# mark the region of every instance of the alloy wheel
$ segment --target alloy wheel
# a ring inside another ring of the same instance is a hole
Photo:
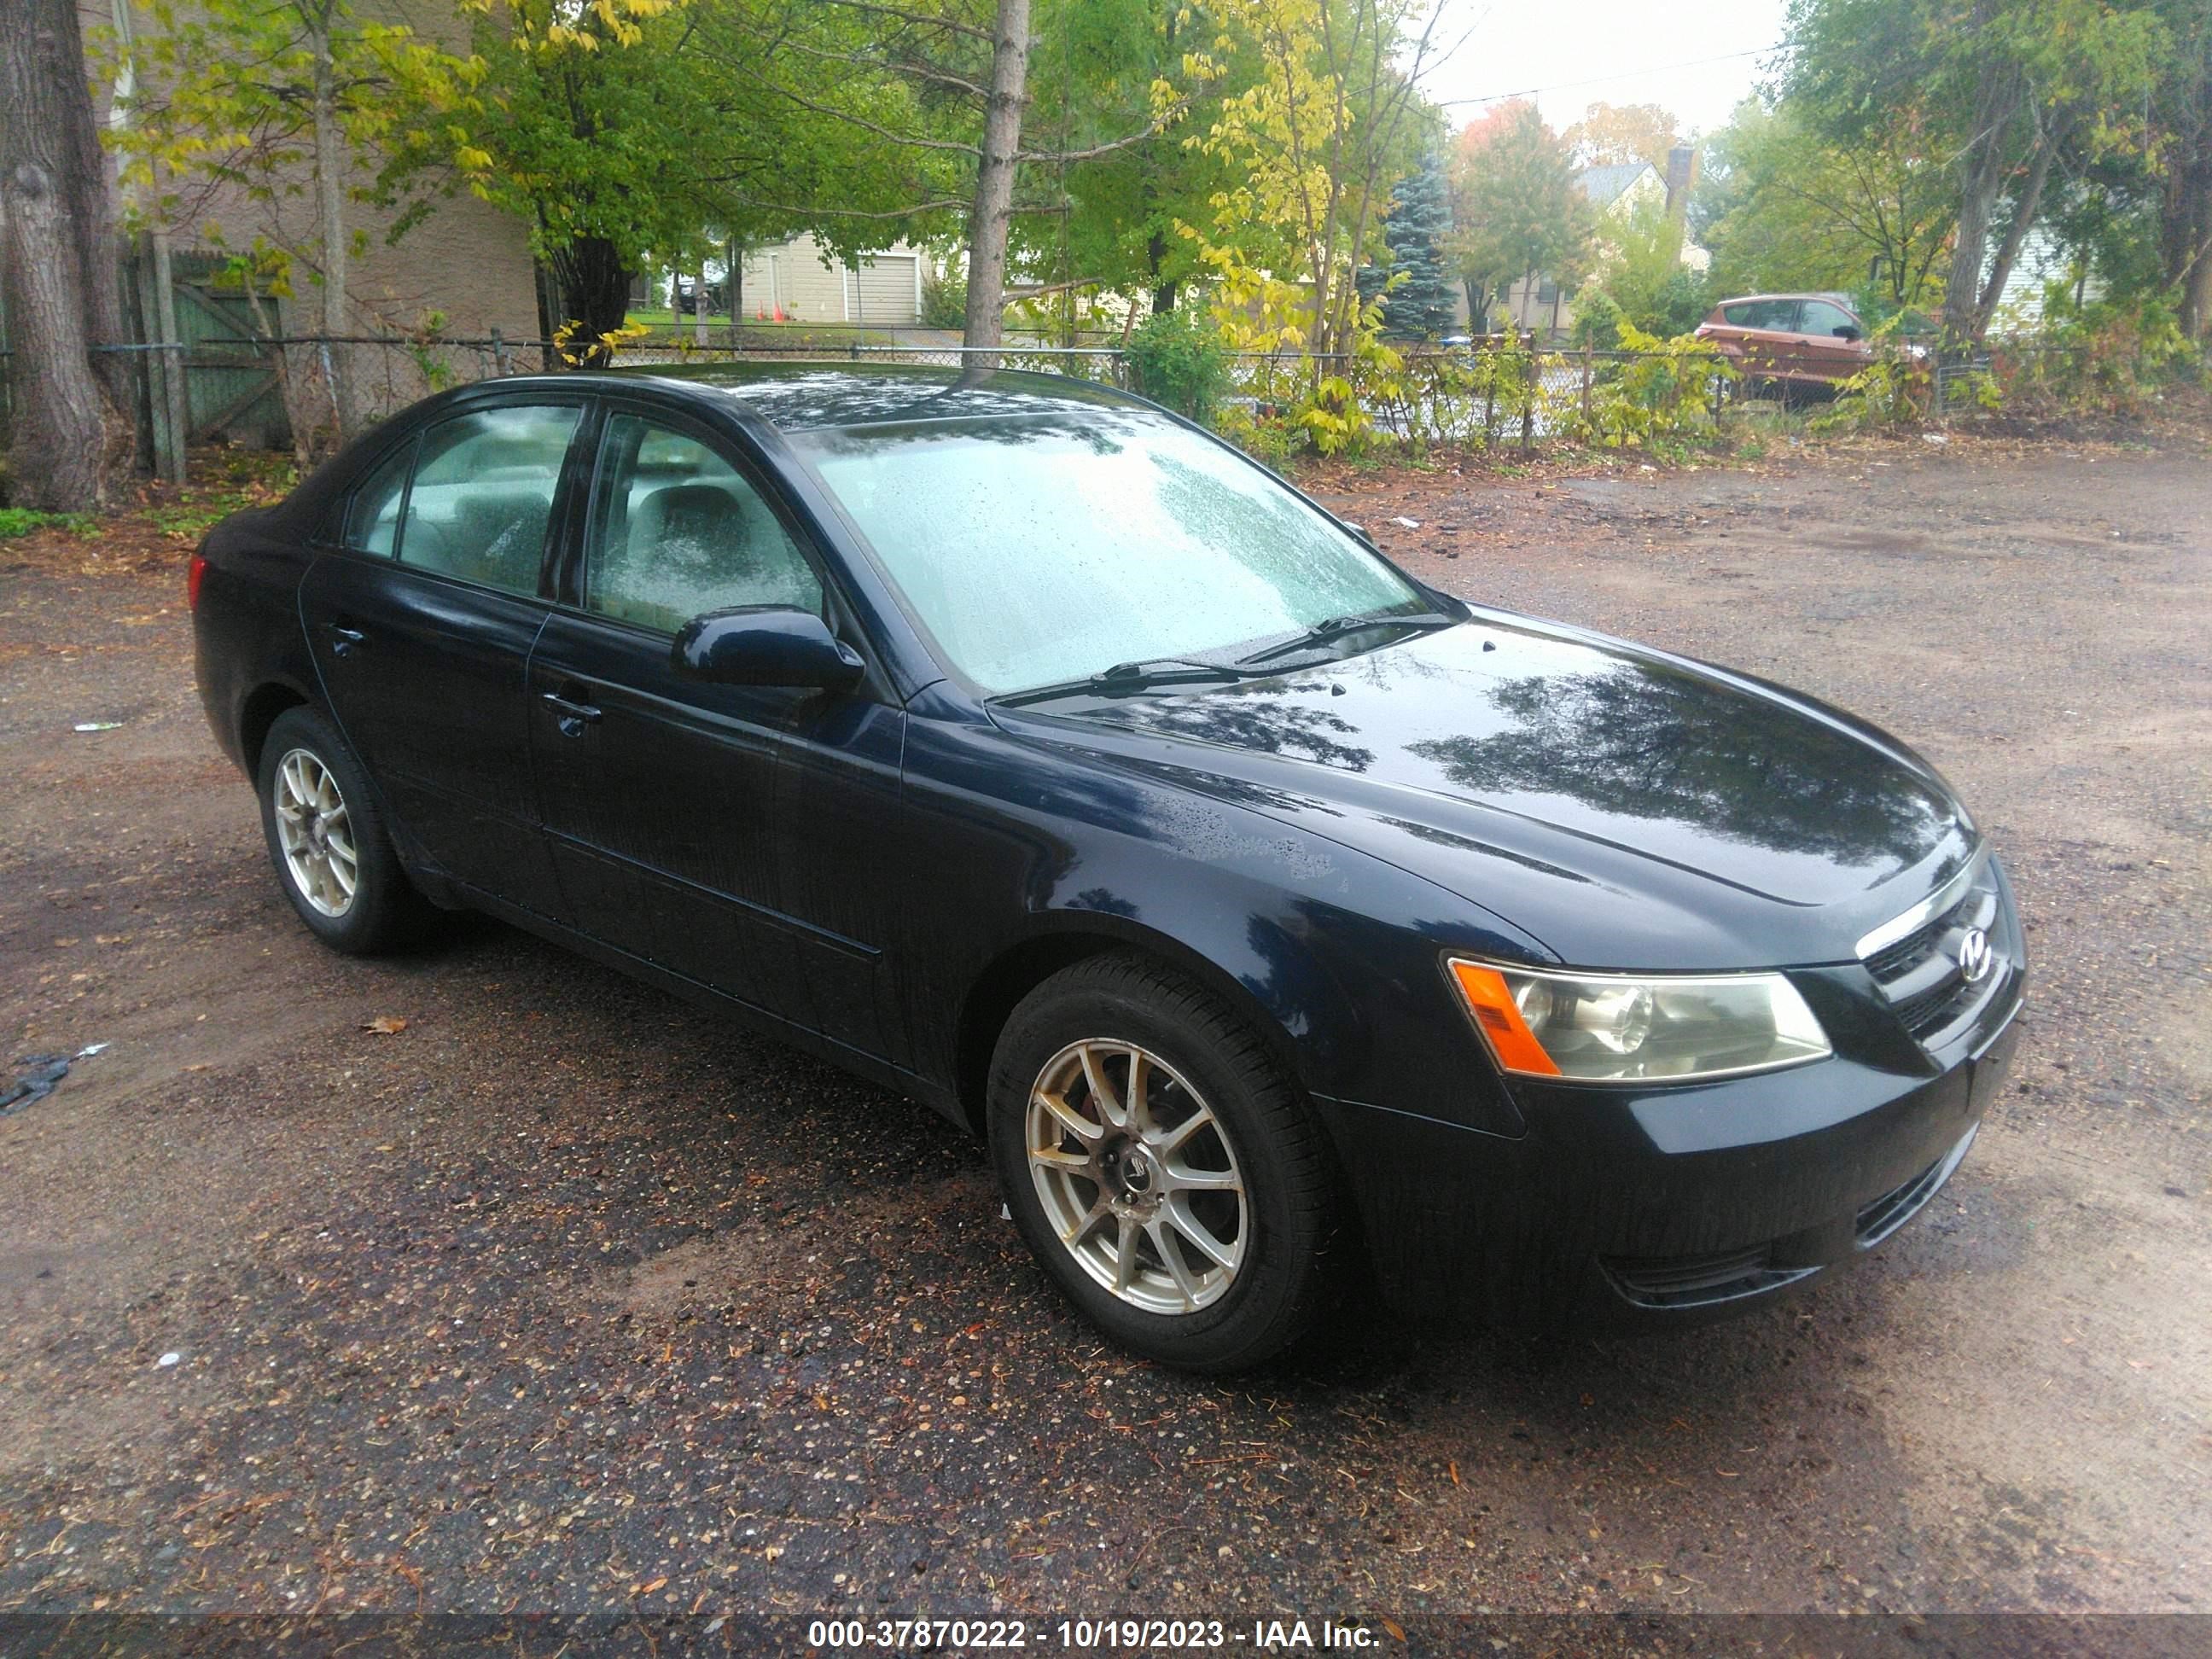
[[[346,802],[329,767],[312,751],[299,747],[285,753],[277,767],[275,782],[274,811],[287,873],[299,894],[322,915],[343,918],[352,907],[358,889],[359,860]]]
[[[1241,1170],[1224,1127],[1195,1089],[1159,1055],[1126,1040],[1085,1039],[1068,1045],[1045,1064],[1032,1085],[1024,1121],[1028,1167],[1048,1225],[1085,1273],[1122,1302],[1152,1314],[1186,1315],[1209,1307],[1228,1293],[1245,1261],[1253,1224]]]

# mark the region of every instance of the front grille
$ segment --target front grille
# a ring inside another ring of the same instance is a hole
[[[1623,1295],[1632,1303],[1650,1308],[1683,1308],[1713,1304],[1775,1289],[1818,1271],[1817,1267],[1773,1268],[1771,1264],[1774,1247],[1769,1242],[1731,1250],[1665,1258],[1608,1258],[1602,1264]]]
[[[2000,901],[1993,866],[1984,864],[1973,884],[1953,905],[1905,937],[1867,956],[1864,963],[1901,1024],[1916,1040],[1929,1046],[1943,1039],[1979,1012],[2008,977],[2006,962],[1996,959],[1983,978],[1970,984],[1963,976],[1957,960],[1960,945],[1972,930],[1981,929],[1994,945]]]
[[[1888,981],[1911,971],[1926,960],[1950,926],[1959,907],[1954,905],[1951,910],[1927,923],[1902,939],[1867,957],[1864,964],[1878,981]]]

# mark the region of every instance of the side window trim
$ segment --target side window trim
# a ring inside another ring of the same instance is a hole
[[[581,490],[569,546],[556,579],[553,604],[601,623],[624,627],[665,638],[665,633],[590,608],[586,576],[589,538],[599,509],[601,492],[610,486],[610,470],[605,464],[605,437],[617,416],[629,416],[696,441],[728,465],[773,515],[813,574],[833,617],[843,617],[848,607],[822,547],[749,444],[737,441],[688,411],[635,397],[616,397],[600,398],[586,458],[591,471],[587,487]]]

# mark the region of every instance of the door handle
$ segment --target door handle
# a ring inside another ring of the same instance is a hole
[[[541,694],[543,701],[555,710],[560,728],[565,735],[580,735],[583,726],[599,722],[603,712],[596,706],[570,698],[559,692],[548,691]]]
[[[367,635],[360,630],[331,623],[326,627],[326,632],[331,640],[333,656],[343,658],[350,655],[355,649],[367,644]]]

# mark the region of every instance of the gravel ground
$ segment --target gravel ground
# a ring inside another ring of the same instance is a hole
[[[1323,486],[1425,574],[1462,592],[1618,631],[1802,684],[1899,731],[1947,769],[2007,857],[2028,918],[2037,975],[2016,1080],[1948,1194],[1858,1272],[1733,1326],[1640,1341],[1545,1341],[1363,1321],[1300,1363],[1227,1385],[1170,1375],[1109,1351],[1055,1302],[1001,1219],[981,1152],[931,1115],[508,930],[475,923],[409,957],[352,963],[317,948],[278,897],[246,786],[215,751],[192,694],[176,547],[147,558],[53,540],[0,550],[0,1059],[111,1045],[0,1122],[0,1610],[1025,1612],[1044,1614],[1577,1610],[2212,1611],[2212,1202],[2208,1202],[2212,476],[2202,451],[1976,446],[1875,447],[1751,471],[1334,474]]]

